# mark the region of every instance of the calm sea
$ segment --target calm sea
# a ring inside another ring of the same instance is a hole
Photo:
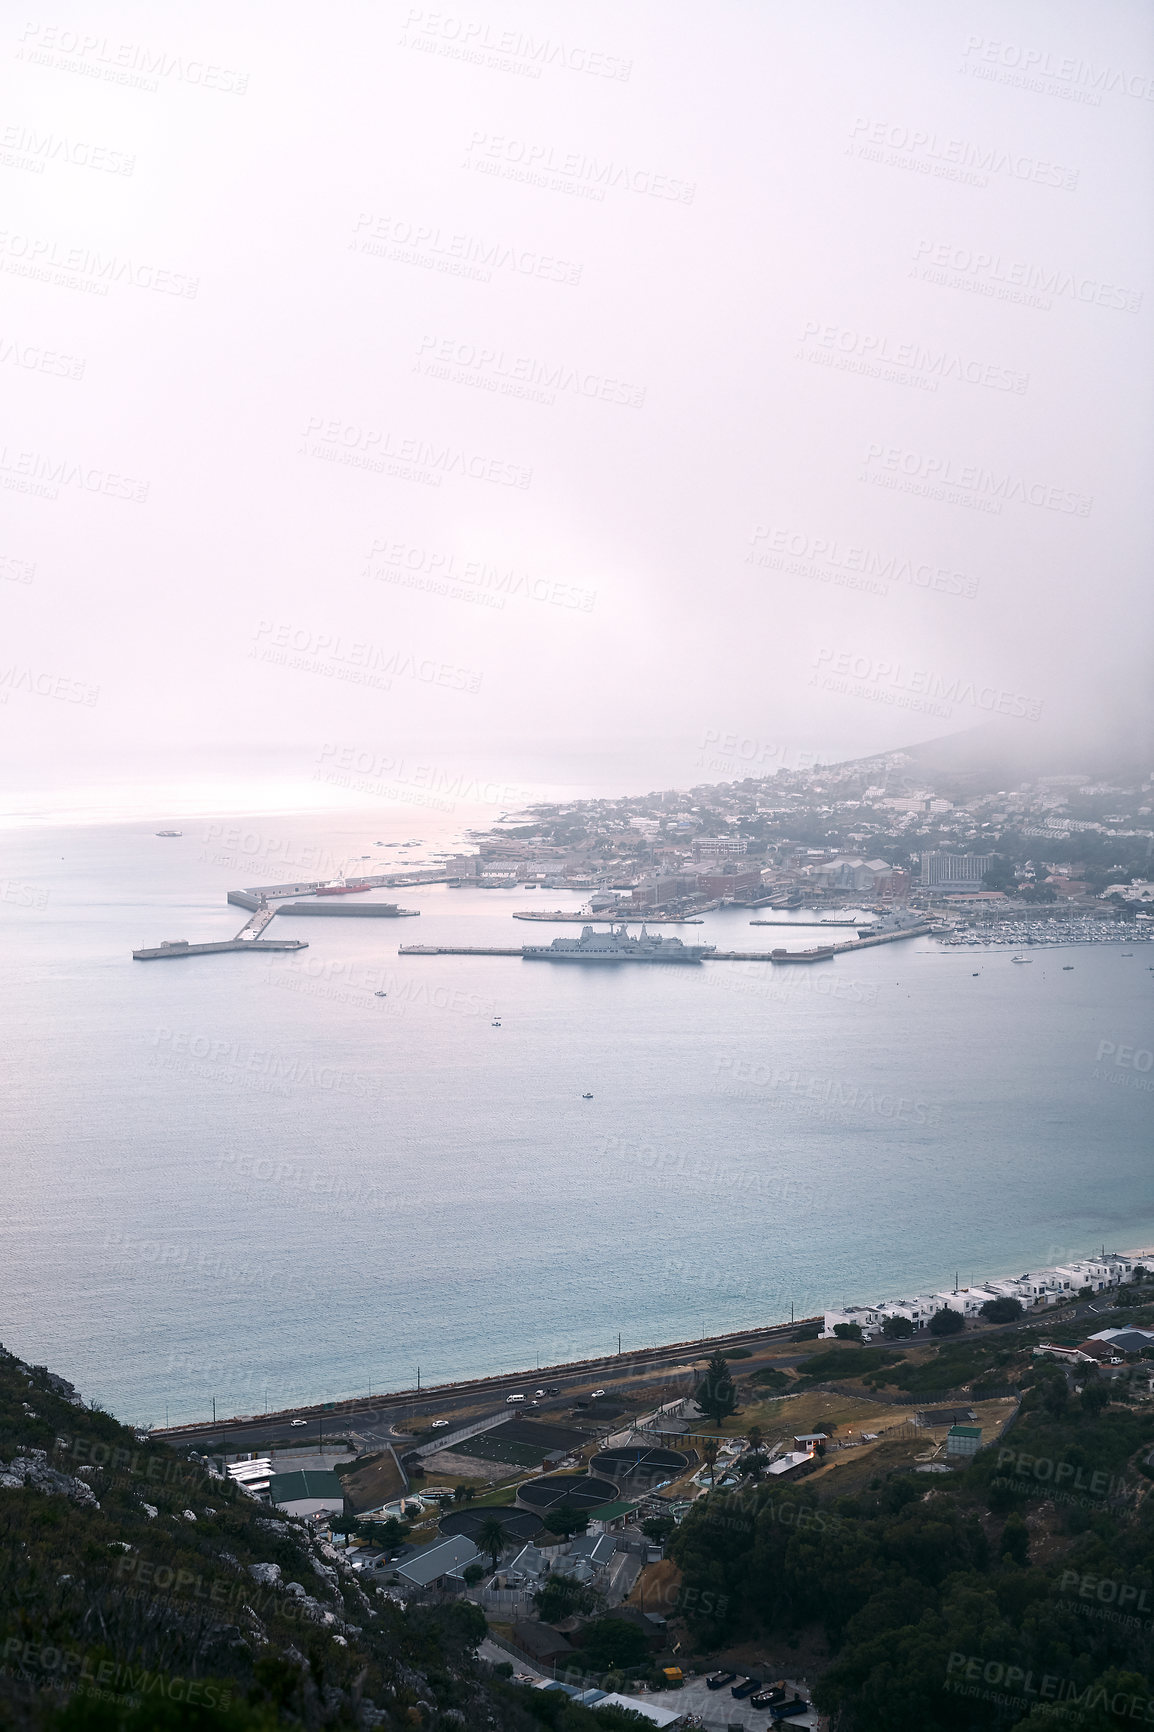
[[[277,1406],[441,1379],[526,1366],[717,1331],[822,1308],[1015,1272],[1095,1248],[1154,1241],[1146,1071],[1097,1056],[1103,1042],[1149,1054],[1154,947],[1091,946],[1039,953],[1023,968],[1004,951],[947,951],[922,938],[794,970],[753,963],[601,971],[499,958],[398,958],[399,942],[516,945],[569,930],[513,921],[513,909],[578,904],[561,892],[407,889],[396,894],[419,920],[275,922],[270,935],[306,937],[307,951],[134,964],[133,946],[232,935],[246,916],[225,904],[226,888],[336,870],[362,854],[392,861],[430,855],[470,819],[392,810],[382,815],[184,822],[181,839],[159,840],[153,822],[7,833],[0,905],[7,944],[5,1188],[0,1263],[0,1338],[21,1356],[54,1367],[123,1417],[146,1425]],[[730,910],[680,932],[729,947],[767,950],[783,937]],[[372,844],[420,838],[410,856]]]

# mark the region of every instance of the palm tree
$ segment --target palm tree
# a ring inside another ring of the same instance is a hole
[[[710,1470],[711,1484],[715,1484],[716,1470],[716,1464],[719,1451],[719,1442],[715,1439],[709,1439],[703,1444],[702,1453],[705,1462]]]
[[[506,1532],[500,1518],[494,1514],[485,1518],[475,1536],[473,1541],[481,1551],[489,1554],[493,1568],[495,1571],[500,1554],[508,1542]]]
[[[749,1427],[747,1435],[747,1439],[750,1450],[755,1453],[759,1452],[763,1434],[760,1426],[756,1424]]]

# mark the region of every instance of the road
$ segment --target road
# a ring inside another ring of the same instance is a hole
[[[634,1382],[645,1383],[661,1370],[690,1369],[716,1349],[747,1348],[753,1356],[790,1338],[805,1320],[694,1342],[684,1342],[558,1367],[548,1367],[434,1387],[418,1393],[412,1390],[336,1403],[329,1407],[303,1407],[264,1416],[247,1416],[156,1430],[151,1434],[174,1445],[206,1446],[209,1442],[228,1445],[230,1454],[252,1448],[252,1439],[262,1445],[315,1444],[326,1436],[353,1431],[368,1443],[394,1442],[435,1418],[465,1418],[516,1391],[531,1397],[534,1389],[546,1384],[560,1387],[561,1396],[533,1411],[543,1416],[564,1410],[574,1398],[596,1387],[623,1393]],[[755,1367],[742,1361],[741,1372]],[[306,1420],[304,1427],[291,1423],[297,1419]]]
[[[610,1395],[650,1382],[661,1370],[689,1372],[715,1349],[747,1348],[752,1357],[734,1368],[741,1377],[758,1367],[758,1354],[791,1338],[804,1319],[795,1322],[693,1342],[685,1342],[559,1367],[549,1367],[433,1387],[420,1393],[410,1390],[319,1407],[314,1405],[263,1416],[247,1416],[168,1429],[156,1428],[152,1435],[176,1446],[212,1447],[239,1454],[254,1447],[319,1446],[326,1436],[353,1435],[361,1451],[405,1440],[434,1418],[461,1419],[474,1416],[514,1392],[531,1393],[544,1384],[559,1386],[562,1394],[532,1411],[541,1418],[555,1417],[593,1387],[604,1387]],[[1027,1327],[1046,1329],[1075,1321],[1108,1325],[1112,1308],[1106,1295],[1095,1300],[1080,1302],[1073,1311],[1027,1318],[981,1331],[985,1338]],[[905,1343],[883,1343],[901,1348]]]

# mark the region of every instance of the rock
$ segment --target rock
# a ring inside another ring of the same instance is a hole
[[[270,1562],[252,1564],[248,1566],[249,1573],[255,1581],[262,1585],[271,1586],[280,1586],[281,1572],[279,1565]]]
[[[185,1509],[182,1513],[185,1520],[193,1522],[197,1522],[197,1517],[193,1511],[189,1509]]]
[[[33,1449],[25,1456],[17,1456],[7,1466],[0,1460],[0,1484],[7,1488],[25,1487],[37,1490],[45,1495],[63,1495],[82,1507],[97,1508],[101,1507],[91,1488],[82,1480],[59,1472],[46,1466],[46,1451]]]
[[[150,1518],[156,1518],[158,1515],[158,1508],[148,1503],[142,1503],[141,1507],[146,1515]]]

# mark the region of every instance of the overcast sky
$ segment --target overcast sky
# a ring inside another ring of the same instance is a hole
[[[1154,14],[1138,0],[1093,4],[735,3],[531,4],[478,0],[459,12],[396,4],[133,6],[62,2],[9,25],[4,65],[0,594],[6,603],[0,693],[12,811],[124,808],[125,787],[164,787],[161,803],[282,805],[339,751],[436,761],[523,783],[646,788],[930,739],[1000,715],[1016,729],[1137,727],[1149,653],[1151,192]]]

